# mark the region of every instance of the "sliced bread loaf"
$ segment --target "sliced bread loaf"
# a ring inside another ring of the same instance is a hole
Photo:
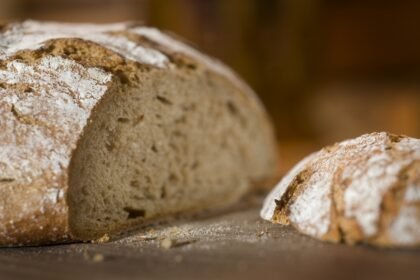
[[[107,233],[112,234],[172,214],[226,205],[237,200],[252,186],[274,176],[276,165],[276,148],[273,132],[264,109],[250,88],[230,70],[221,64],[156,29],[128,23],[105,25],[47,23],[27,21],[2,26],[0,37],[0,245],[42,244],[78,240],[90,240],[98,238]]]

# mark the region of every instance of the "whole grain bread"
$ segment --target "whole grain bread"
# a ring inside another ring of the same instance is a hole
[[[263,107],[251,89],[227,67],[157,29],[126,23],[102,25],[84,24],[68,24],[28,21],[6,25],[0,31],[0,245],[31,245],[95,239],[107,234],[112,234],[172,214],[226,205],[239,199],[252,186],[274,175],[276,167],[276,147],[272,128]]]
[[[261,211],[261,218],[284,225],[290,224],[301,232],[322,240],[352,244],[363,243],[380,246],[395,247],[420,246],[420,139],[411,138],[382,132],[368,134],[330,146],[308,156],[299,163],[288,173],[268,196]]]

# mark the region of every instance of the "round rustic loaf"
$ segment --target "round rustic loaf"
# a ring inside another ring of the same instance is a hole
[[[381,246],[395,247],[416,246],[420,245],[420,140],[403,136],[398,136],[386,133],[371,133],[327,147],[305,158],[288,173],[268,196],[261,211],[261,218],[284,225],[290,224],[301,232],[320,239],[334,242],[363,243]]]
[[[113,234],[171,214],[223,206],[238,200],[250,187],[273,176],[276,168],[276,147],[272,129],[262,105],[250,88],[225,66],[156,29],[128,23],[103,25],[50,23],[27,21],[1,26],[0,34],[0,245],[44,244],[77,240],[92,240],[109,233]]]

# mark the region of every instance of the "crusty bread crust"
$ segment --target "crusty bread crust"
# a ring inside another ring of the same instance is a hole
[[[368,134],[327,147],[307,157],[291,170],[268,196],[261,211],[262,218],[279,224],[291,224],[301,232],[320,239],[334,242],[363,243],[381,246],[399,247],[420,245],[420,140],[382,132]]]
[[[268,154],[263,156],[265,163],[254,180],[261,180],[272,176],[275,172],[276,158],[274,135],[269,121],[263,108],[250,88],[227,67],[154,28],[145,27],[130,23],[104,25],[47,23],[28,21],[6,25],[1,31],[0,36],[0,232],[0,245],[16,245],[41,244],[70,241],[78,238],[69,231],[68,218],[68,205],[66,199],[72,156],[97,105],[109,92],[110,88],[136,80],[139,72],[156,69],[164,71],[177,71],[193,65],[198,65],[237,88],[235,92],[243,98],[260,123],[260,132],[266,140]]]

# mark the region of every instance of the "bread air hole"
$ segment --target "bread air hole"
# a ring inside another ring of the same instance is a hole
[[[165,105],[173,105],[173,103],[168,99],[162,96],[158,95],[157,94],[156,98],[158,101]]]
[[[146,211],[143,209],[135,209],[130,207],[126,207],[122,209],[128,213],[127,219],[133,219],[140,218],[144,218],[146,214]]]
[[[121,117],[117,119],[118,122],[123,123],[128,123],[131,121],[127,118]]]
[[[130,182],[130,186],[134,188],[140,188],[140,184],[138,180],[133,180]]]

